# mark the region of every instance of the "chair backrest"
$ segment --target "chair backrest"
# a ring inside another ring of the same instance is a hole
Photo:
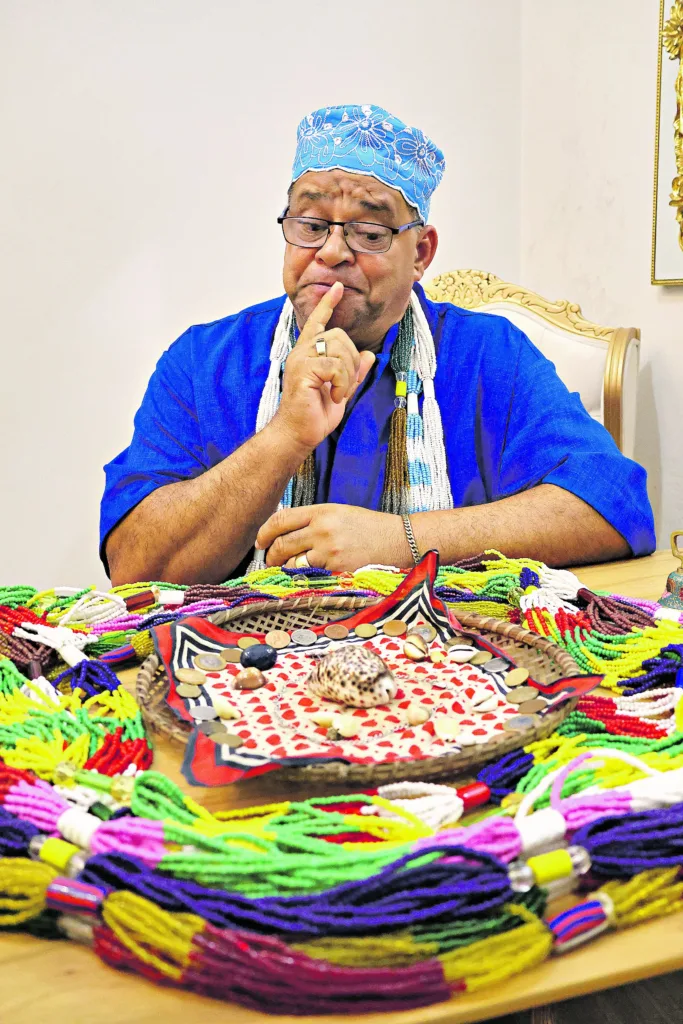
[[[535,293],[483,271],[465,269],[439,275],[425,286],[426,293],[434,301],[449,301],[460,307],[504,316],[523,331],[545,356],[553,362],[558,374],[570,391],[578,392],[588,413],[606,427],[622,452],[631,458],[635,442],[637,377],[639,361],[639,330],[634,328],[612,328],[591,323],[584,318],[578,305],[565,301],[550,302]]]

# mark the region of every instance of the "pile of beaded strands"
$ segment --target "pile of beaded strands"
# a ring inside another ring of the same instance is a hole
[[[151,649],[150,628],[179,615],[203,614],[260,599],[305,593],[381,596],[392,593],[404,575],[387,567],[370,567],[351,575],[266,569],[222,586],[179,587],[148,583],[106,591],[61,589],[39,593],[29,587],[0,587],[0,928],[89,943],[104,961],[148,977],[273,1013],[373,1012],[413,1008],[495,984],[609,928],[621,928],[683,909],[683,674],[683,627],[677,616],[652,603],[587,592],[572,574],[490,552],[439,572],[436,593],[453,607],[518,622],[569,650],[584,670],[603,675],[613,697],[588,696],[553,735],[486,766],[478,775],[490,805],[460,824],[457,815],[436,829],[410,810],[411,801],[388,801],[380,792],[276,804],[213,815],[150,767],[151,752],[137,707],[108,665],[143,658]],[[565,914],[544,918],[547,896],[574,890],[587,894]],[[440,787],[427,787],[437,801]]]
[[[391,567],[369,566],[352,573],[333,574],[323,569],[266,568],[220,585],[199,584],[187,587],[163,583],[141,583],[118,587],[106,592],[93,589],[58,588],[40,593],[28,586],[0,587],[0,656],[8,656],[25,671],[32,656],[48,679],[65,668],[56,647],[47,646],[51,629],[68,626],[87,655],[117,667],[143,659],[153,651],[152,627],[189,614],[204,615],[266,599],[309,595],[375,597],[391,595],[406,574]],[[680,615],[651,602],[591,593],[568,571],[551,569],[532,559],[509,559],[493,550],[451,566],[440,566],[434,592],[457,613],[469,611],[518,623],[567,649],[585,672],[603,674],[607,688],[624,690],[623,680],[638,673],[643,662],[668,647],[680,666],[683,637]],[[43,634],[44,645],[32,645],[16,633],[19,622],[30,623]]]

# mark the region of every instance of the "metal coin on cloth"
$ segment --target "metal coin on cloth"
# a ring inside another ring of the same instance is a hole
[[[267,644],[255,644],[242,651],[241,663],[244,668],[256,668],[262,671],[272,668],[277,662],[278,653],[275,648]]]
[[[505,679],[506,685],[510,687],[510,688],[520,686],[528,680],[530,674],[528,669],[521,667],[515,667],[508,672]]]
[[[291,639],[294,644],[304,646],[311,646],[317,642],[318,638],[317,634],[313,630],[306,628],[300,628],[293,631],[291,635]]]
[[[194,719],[198,721],[207,721],[218,718],[218,714],[215,708],[209,705],[196,705],[191,708],[191,714]]]
[[[356,626],[354,631],[357,636],[363,639],[369,639],[375,637],[378,633],[376,626],[372,623],[368,622],[366,623],[361,623]]]
[[[234,734],[229,733],[226,729],[220,728],[210,733],[208,738],[218,745],[227,745],[232,749],[236,749],[243,745],[243,741],[242,738]]]
[[[290,645],[291,641],[290,634],[284,630],[275,629],[268,632],[265,637],[265,643],[278,650],[283,649]]]
[[[539,719],[537,715],[516,715],[505,720],[503,726],[505,731],[523,731],[539,724]]]
[[[227,663],[237,664],[240,663],[242,653],[242,649],[238,647],[232,647],[230,648],[224,648],[221,653]]]
[[[483,665],[487,663],[493,659],[492,653],[483,650],[481,651],[477,651],[474,656],[470,658],[470,664],[477,665]]]
[[[221,654],[207,652],[194,656],[193,663],[194,668],[204,671],[221,671],[225,666],[226,662]]]
[[[183,699],[196,698],[200,697],[202,692],[199,686],[185,683],[181,683],[176,688],[177,695]]]
[[[198,731],[205,735],[210,736],[211,733],[223,728],[223,726],[219,719],[214,719],[216,720],[202,721],[197,724]]]
[[[325,636],[332,640],[342,640],[347,638],[349,634],[349,631],[347,627],[340,623],[331,623],[325,627],[324,632]]]
[[[200,685],[206,682],[206,675],[204,672],[194,669],[180,668],[175,671],[175,676],[179,683],[182,683],[195,685]]]
[[[435,628],[431,624],[425,623],[420,623],[411,630],[412,633],[422,636],[427,643],[431,643],[435,640],[437,633]]]
[[[510,663],[502,658],[498,657],[487,661],[483,665],[484,671],[491,673],[506,671]]]
[[[523,715],[532,714],[545,710],[548,705],[546,701],[539,697],[538,697],[520,704],[518,708],[519,713]]]
[[[513,704],[520,704],[538,697],[538,691],[533,687],[522,685],[509,691],[506,696],[508,703]]]
[[[389,620],[383,625],[383,631],[385,635],[392,637],[398,637],[404,635],[407,631],[407,625],[404,621],[397,619]]]
[[[239,638],[237,642],[238,647],[243,651],[261,642],[254,637],[249,636],[245,636]]]

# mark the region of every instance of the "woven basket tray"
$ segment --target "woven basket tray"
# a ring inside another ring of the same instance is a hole
[[[269,773],[269,779],[290,785],[347,784],[355,786],[370,787],[398,780],[428,780],[461,775],[508,752],[550,735],[576,706],[577,700],[573,699],[544,715],[536,725],[526,730],[506,733],[488,743],[432,758],[370,765],[334,762],[281,768]],[[379,602],[374,598],[311,597],[281,600],[264,600],[214,614],[208,619],[219,627],[230,623],[231,630],[248,633],[266,632],[272,629],[293,629],[343,619],[344,614]],[[580,670],[572,657],[551,642],[517,625],[471,613],[458,613],[456,618],[467,631],[481,636],[497,646],[518,666],[527,668],[534,679],[545,685],[567,676],[580,675]],[[170,682],[155,652],[144,660],[137,677],[136,695],[147,727],[170,740],[185,745],[193,727],[178,719],[166,702]]]

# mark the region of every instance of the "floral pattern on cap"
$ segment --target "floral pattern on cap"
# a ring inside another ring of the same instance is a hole
[[[420,129],[409,126],[382,108],[373,105],[328,107],[312,112],[300,122],[297,132],[297,146],[292,173],[292,182],[308,171],[342,169],[354,173],[369,174],[402,193],[409,205],[417,208],[420,216],[426,223],[432,194],[440,182],[445,168],[444,154]]]

